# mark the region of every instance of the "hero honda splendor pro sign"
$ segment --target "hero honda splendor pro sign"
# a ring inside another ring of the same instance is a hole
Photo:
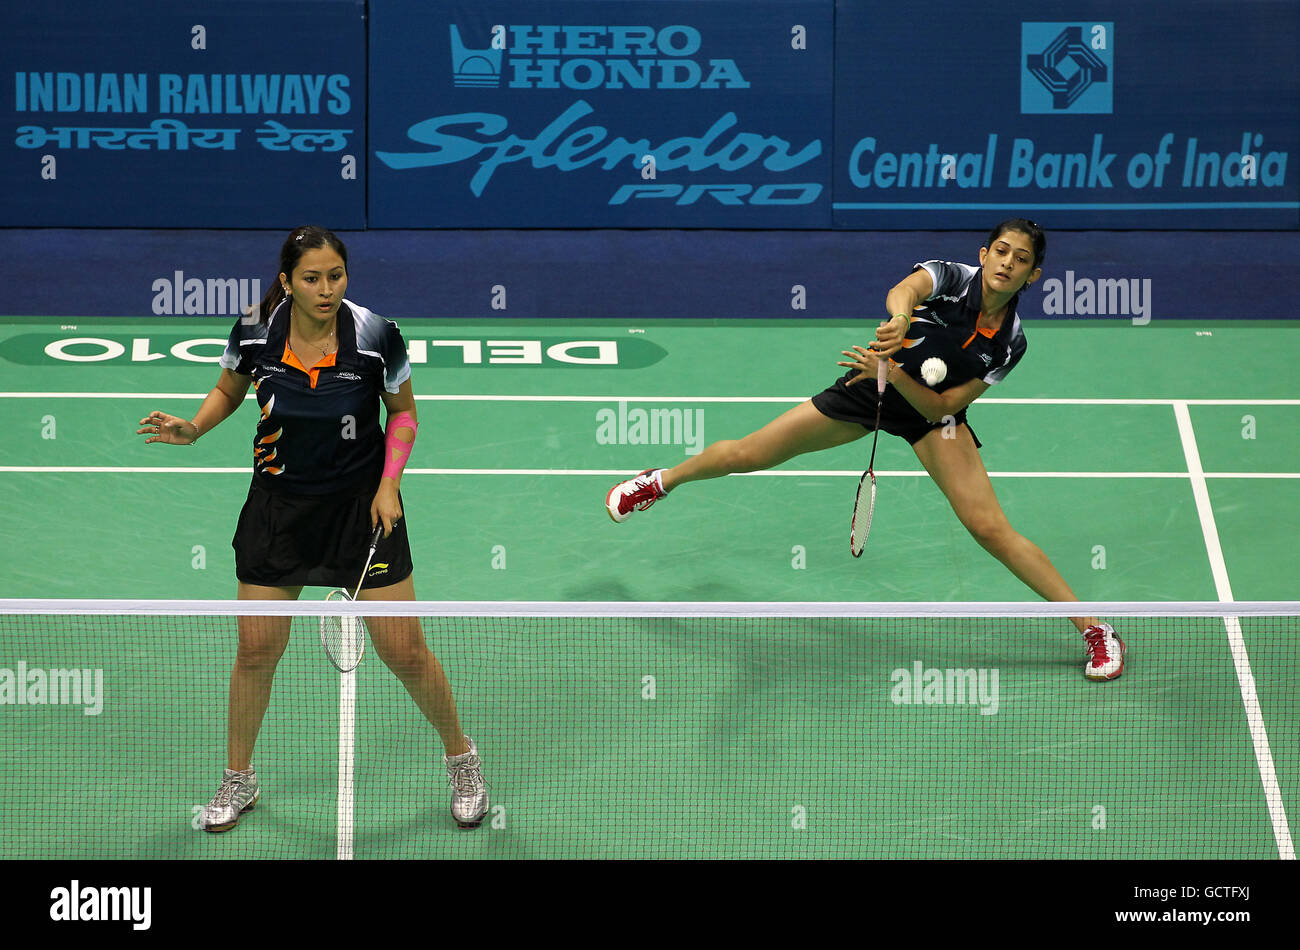
[[[829,5],[792,2],[766,4],[670,2],[529,2],[466,4],[395,2],[375,8],[371,26],[372,104],[371,227],[828,227],[833,35]]]

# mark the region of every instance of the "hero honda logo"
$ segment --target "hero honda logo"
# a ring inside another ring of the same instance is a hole
[[[426,147],[417,151],[375,150],[379,162],[398,171],[476,161],[468,186],[474,197],[482,197],[491,179],[504,166],[525,162],[534,168],[570,172],[598,165],[606,172],[632,167],[637,180],[616,187],[606,204],[621,205],[640,200],[669,201],[678,207],[704,201],[725,206],[809,205],[819,200],[824,186],[819,182],[655,181],[659,172],[734,172],[757,165],[768,172],[786,173],[822,155],[820,138],[799,145],[776,135],[742,129],[737,113],[729,110],[705,127],[656,141],[643,134],[619,135],[594,115],[598,108],[578,98],[555,119],[519,133],[502,112],[471,111],[435,116],[408,126],[407,139]],[[450,69],[453,86],[463,89],[547,90],[743,90],[751,88],[734,59],[697,56],[704,44],[700,30],[688,25],[634,26],[495,25],[486,35],[488,46],[470,45],[484,39],[449,23]]]
[[[583,91],[602,87],[610,89],[689,89],[750,88],[733,58],[711,58],[703,65],[692,57],[701,50],[702,38],[699,30],[687,25],[670,25],[658,29],[648,26],[624,26],[494,25],[488,48],[469,48],[456,24],[449,25],[453,82],[456,87],[499,88],[504,75],[510,89],[567,89]]]
[[[1021,63],[1021,114],[1110,114],[1113,110],[1113,22],[1099,22],[1086,25],[1054,22],[1048,23],[1022,22]]]

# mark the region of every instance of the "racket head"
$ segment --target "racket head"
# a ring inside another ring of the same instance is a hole
[[[364,624],[359,616],[326,613],[320,617],[320,632],[322,645],[329,661],[340,673],[350,673],[356,669],[364,655],[365,643]],[[326,595],[326,601],[334,602],[354,600],[346,590],[336,589]]]
[[[853,557],[860,557],[865,548],[873,517],[876,497],[876,478],[873,470],[868,470],[861,478],[858,486],[851,525],[850,546]]]

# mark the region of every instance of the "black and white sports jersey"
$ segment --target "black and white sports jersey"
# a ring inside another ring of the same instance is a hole
[[[337,350],[310,367],[304,366],[288,346],[289,314],[288,300],[275,309],[266,324],[246,317],[235,324],[219,365],[252,378],[260,413],[254,441],[254,481],[271,490],[316,495],[352,492],[378,485],[384,462],[384,437],[380,409],[380,390],[395,394],[411,374],[405,343],[395,324],[345,299],[339,307],[336,324]]]
[[[1000,328],[996,331],[976,328],[982,307],[981,268],[966,264],[933,260],[916,264],[912,271],[924,268],[933,280],[931,296],[911,314],[912,322],[901,350],[892,357],[911,376],[921,382],[921,365],[929,357],[939,357],[947,366],[947,376],[933,387],[938,393],[976,378],[990,385],[1001,382],[1023,357],[1027,344],[1021,322],[1015,312],[1018,295],[1011,298]]]

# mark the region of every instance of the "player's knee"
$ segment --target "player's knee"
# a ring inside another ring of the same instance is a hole
[[[285,650],[287,639],[273,638],[241,638],[237,651],[235,667],[239,672],[273,672]]]
[[[771,464],[765,452],[758,446],[747,440],[737,440],[726,444],[725,460],[728,470],[732,472],[750,472],[766,469]]]
[[[421,640],[402,638],[385,644],[382,649],[376,648],[381,658],[393,673],[403,680],[418,674],[424,669],[428,648]]]
[[[986,514],[977,514],[962,519],[963,524],[975,540],[983,547],[994,552],[1002,549],[1015,538],[1016,533],[1004,518]]]

